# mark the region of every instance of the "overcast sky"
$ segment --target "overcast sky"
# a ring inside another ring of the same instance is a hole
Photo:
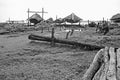
[[[45,17],[43,18],[47,19],[51,17],[54,19],[56,18],[56,14],[57,15],[59,19],[59,17],[63,18],[72,13],[74,13],[78,16],[84,20],[99,20],[103,19],[103,16],[106,20],[107,18],[109,19],[114,15],[118,13],[120,13],[120,0],[0,0],[0,22],[3,21],[5,21],[9,19],[10,18],[12,20],[26,20],[27,18],[27,11],[29,7],[31,9],[29,10],[37,11],[41,11],[43,6],[45,11],[49,12],[43,16]],[[32,14],[33,13],[29,14],[32,15]]]

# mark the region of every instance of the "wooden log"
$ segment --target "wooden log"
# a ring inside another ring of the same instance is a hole
[[[96,54],[94,59],[88,70],[86,72],[83,77],[83,80],[93,80],[94,77],[97,72],[100,68],[102,63],[103,55],[104,50],[102,48],[100,51],[99,50],[97,54]]]
[[[54,38],[54,42],[57,43],[65,44],[78,46],[82,48],[86,47],[87,49],[91,50],[98,49],[98,50],[102,48],[104,48],[104,46],[100,46],[88,44],[78,42],[74,41],[71,41],[59,39]],[[44,41],[51,42],[52,40],[52,38],[43,36],[40,36],[32,34],[28,36],[28,39],[33,40]]]
[[[99,52],[96,54],[99,54],[95,56],[99,56],[100,59],[97,61],[95,59],[95,61],[100,63],[99,67],[101,67],[99,69],[95,74],[93,78],[93,79],[90,80],[106,80],[107,79],[107,75],[106,77],[109,65],[109,56],[108,52],[109,48],[107,47],[106,46],[104,50],[103,48],[103,50],[100,55]],[[96,68],[96,66],[93,67]],[[90,68],[89,67],[89,69],[90,69]],[[90,73],[91,73],[91,72],[90,71]]]
[[[117,73],[117,79],[120,80],[120,48],[118,49],[117,50],[117,71],[116,69]]]
[[[116,53],[113,51],[115,51],[114,48],[110,47],[109,49],[109,53],[110,57],[108,70],[107,75],[107,80],[116,80]]]
[[[119,51],[118,49],[116,54],[115,48],[109,47],[111,48],[106,47],[105,49],[102,49],[96,54],[94,59],[91,65],[84,75],[83,78],[83,80],[120,80],[118,79],[117,66],[117,54]]]

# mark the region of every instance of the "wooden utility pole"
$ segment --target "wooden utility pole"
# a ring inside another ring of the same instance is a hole
[[[42,10],[43,11],[30,11],[29,7],[27,12],[28,14],[28,27],[30,22],[29,21],[29,13],[42,13],[42,18],[44,21],[44,13],[48,13],[49,12],[45,12],[43,7]]]
[[[45,12],[44,9],[45,8],[42,8],[42,12],[39,13],[42,13],[42,19],[44,19],[44,13],[48,13],[49,12]]]

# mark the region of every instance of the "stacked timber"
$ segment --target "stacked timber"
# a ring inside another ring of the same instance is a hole
[[[106,47],[105,49],[101,49],[100,52],[99,50],[95,57],[92,63],[89,68],[86,72],[83,77],[83,80],[120,80],[120,48]]]

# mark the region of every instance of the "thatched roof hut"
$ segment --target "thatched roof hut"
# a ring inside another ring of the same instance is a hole
[[[43,20],[41,16],[38,14],[36,13],[32,15],[29,19],[30,22],[36,24]]]
[[[53,22],[57,23],[61,23],[65,22],[64,19],[60,18],[57,19]]]
[[[48,23],[53,23],[53,18],[50,18],[45,21]]]
[[[81,20],[83,20],[81,18],[77,16],[73,13],[64,18],[64,20],[70,23],[76,23],[80,21]]]
[[[120,22],[120,13],[117,14],[112,16],[112,18],[110,20],[114,22]]]

